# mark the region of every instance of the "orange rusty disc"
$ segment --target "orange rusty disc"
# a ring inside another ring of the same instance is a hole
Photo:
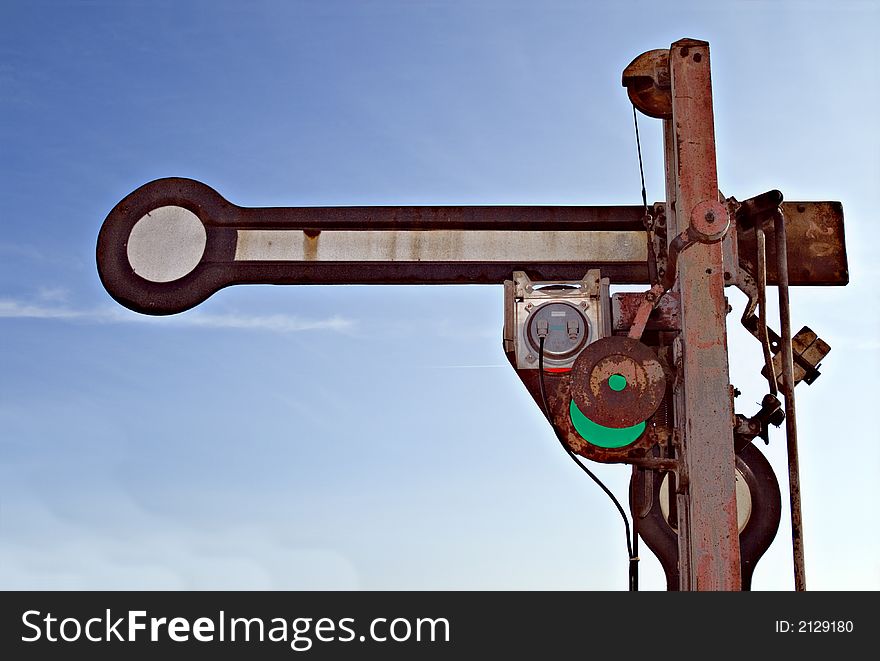
[[[658,409],[665,395],[666,381],[660,360],[650,348],[636,340],[620,336],[615,336],[601,339],[587,346],[575,360],[570,376],[570,387],[572,399],[583,414],[592,421],[603,426],[615,428],[631,427],[647,419]]]

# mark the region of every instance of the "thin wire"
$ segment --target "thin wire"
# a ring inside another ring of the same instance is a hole
[[[586,466],[580,461],[562,437],[552,419],[547,401],[543,365],[545,337],[539,337],[539,384],[543,407],[556,437],[572,461],[592,479],[608,496],[612,501],[620,514],[624,522],[627,551],[629,562],[629,570],[628,575],[630,591],[635,591],[638,559],[634,554],[631,539],[631,534],[629,521],[619,501],[603,482]]]
[[[654,247],[654,225],[653,220],[648,208],[643,162],[640,143],[640,139],[636,108],[633,104],[633,115],[638,156],[641,187],[641,193],[643,205],[643,223],[645,227],[648,253],[648,266],[649,278],[652,285],[657,284],[660,280],[658,273],[657,258]]]
[[[638,155],[641,185],[641,192],[644,210],[646,217],[648,214],[648,210],[646,190],[641,149],[636,107],[633,104],[633,114]]]

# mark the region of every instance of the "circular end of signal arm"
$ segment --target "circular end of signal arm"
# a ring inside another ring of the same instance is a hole
[[[149,182],[129,194],[114,207],[103,222],[98,238],[96,256],[99,277],[107,292],[121,304],[137,312],[155,315],[175,314],[194,307],[230,282],[235,245],[235,232],[226,226],[235,219],[237,207],[227,201],[209,186],[192,179],[172,177]]]

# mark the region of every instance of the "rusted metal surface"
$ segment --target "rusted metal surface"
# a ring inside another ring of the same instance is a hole
[[[639,341],[626,337],[616,336],[602,339],[586,347],[576,359],[570,375],[571,396],[580,411],[590,420],[606,427],[621,428],[630,427],[646,420],[656,412],[666,392],[666,380],[662,365],[654,352]],[[626,379],[625,386],[618,390],[612,388],[608,378],[618,374]]]
[[[780,426],[786,417],[781,404],[775,395],[768,393],[763,397],[759,411],[750,418],[740,414],[736,414],[736,423],[734,428],[735,446],[735,453],[739,453],[757,437],[762,438],[767,444],[769,440],[769,425]]]
[[[710,244],[722,241],[728,233],[730,226],[730,222],[725,205],[715,201],[706,201],[698,204],[692,211],[690,215],[690,222],[683,231],[671,237],[668,244],[665,269],[661,283],[664,291],[671,289],[677,279],[677,266],[679,255],[692,246],[699,243]],[[722,261],[725,248],[722,244]]]
[[[696,244],[678,254],[677,285],[681,298],[681,333],[676,358],[680,365],[675,391],[676,421],[682,433],[682,460],[687,469],[689,481],[686,493],[679,494],[679,551],[682,590],[740,590],[741,584],[734,473],[733,413],[730,393],[725,320],[727,305],[724,292],[721,242]],[[669,51],[673,115],[664,132],[667,143],[667,208],[676,210],[668,220],[670,240],[687,231],[697,206],[717,203],[718,195],[709,47],[705,41],[683,40],[674,43]]]
[[[786,234],[788,241],[788,271],[789,285],[845,285],[849,282],[848,263],[845,242],[843,210],[840,202],[782,202],[782,208],[786,221]],[[751,227],[741,226],[738,231],[740,262],[754,277],[757,269],[755,237]],[[765,226],[767,253],[767,285],[780,285],[777,266],[775,230],[771,222]]]
[[[585,231],[489,230],[389,230],[380,231],[328,230],[310,235],[302,230],[238,230],[234,261],[277,262],[338,262],[347,260],[357,263],[391,262],[512,263],[571,263],[582,260],[585,264],[602,260],[633,263],[645,261],[647,254],[643,234],[636,232],[623,232],[592,230]]]
[[[590,320],[590,325],[600,338],[610,337],[612,331],[608,282],[598,271],[590,271],[580,280],[550,286],[546,283],[530,281],[522,272],[514,272],[514,279],[505,282],[505,322],[503,336],[504,352],[525,386],[556,431],[560,439],[569,449],[585,458],[602,463],[632,463],[651,467],[656,470],[679,470],[678,462],[672,458],[650,456],[647,452],[656,445],[668,446],[670,438],[665,408],[650,417],[644,433],[632,443],[618,448],[605,448],[589,443],[574,428],[570,414],[570,405],[572,401],[572,367],[576,357],[566,361],[567,368],[547,368],[546,355],[544,360],[547,407],[543,407],[538,366],[534,361],[524,360],[520,351],[525,329],[522,320],[517,321],[517,310],[531,302],[540,307],[541,301],[550,300],[570,301],[578,305],[585,304],[584,311]],[[644,415],[651,416],[650,410]],[[652,356],[651,350],[645,349]]]
[[[780,281],[778,289],[780,319],[782,339],[780,353],[782,357],[782,389],[785,405],[785,424],[788,461],[790,507],[795,589],[800,592],[806,590],[805,563],[801,501],[796,410],[794,391],[795,387],[788,279],[789,268],[787,260],[787,229],[784,213],[778,210],[774,217],[774,223],[777,270],[780,275]]]
[[[669,51],[665,49],[658,49],[641,54],[630,63],[624,70],[622,76],[622,85],[627,88],[627,92],[631,102],[641,112],[651,117],[662,119],[667,119],[672,116],[671,97],[671,83],[669,75]]]
[[[633,323],[628,334],[629,339],[640,340],[645,330],[648,320],[659,301],[665,290],[663,284],[654,284],[648,291],[643,294],[643,299],[633,318]]]
[[[657,202],[653,206],[648,217],[649,221],[647,231],[650,238],[649,247],[649,260],[654,259],[656,271],[655,276],[657,280],[651,280],[651,285],[658,281],[663,282],[666,274],[668,258],[667,250],[668,246],[667,232],[666,203]]]
[[[679,234],[672,236],[667,246],[667,250],[665,268],[662,281],[663,291],[671,289],[675,282],[677,277],[677,268],[679,255],[692,245],[697,242],[695,237],[687,229]]]
[[[726,206],[717,200],[706,200],[697,204],[691,211],[688,232],[696,240],[703,243],[713,243],[722,239],[729,230],[730,224]]]
[[[810,384],[820,375],[816,368],[831,350],[830,346],[808,327],[804,326],[792,339],[791,346],[793,362],[793,382],[795,386],[802,381]],[[773,371],[776,376],[778,385],[782,386],[784,367],[784,351],[779,351],[772,360]],[[766,368],[761,373],[766,377],[770,377]]]
[[[767,284],[766,251],[766,238],[763,228],[763,223],[755,223],[754,233],[756,245],[757,305],[758,313],[755,318],[756,326],[756,336],[761,344],[765,365],[765,370],[771,395],[775,396],[778,392],[775,368],[773,364],[770,334],[767,318],[766,288]]]
[[[675,292],[667,292],[660,299],[648,318],[645,327],[646,331],[678,331],[680,327],[679,304],[679,295]],[[612,309],[613,333],[628,333],[635,321],[636,314],[644,298],[644,294],[634,293],[617,293],[612,296]]]
[[[570,372],[553,372],[545,371],[545,385],[549,410],[548,419],[568,447],[574,452],[587,459],[603,463],[651,463],[651,457],[646,457],[651,448],[665,441],[664,430],[656,428],[649,424],[645,433],[632,444],[619,448],[604,448],[591,444],[581,437],[574,428],[569,413],[569,406],[571,401]],[[505,355],[540,410],[544,411],[540,393],[539,374],[538,369],[517,369],[514,350],[510,349],[505,351]],[[668,470],[677,469],[677,464],[674,460],[655,459],[654,468]]]
[[[552,421],[566,443],[575,452],[588,459],[602,463],[638,463],[645,458],[647,452],[659,442],[659,437],[654,428],[648,424],[645,432],[631,444],[618,448],[603,448],[588,442],[578,434],[573,425],[569,411],[569,405],[572,399],[570,372],[557,376],[558,384],[555,398],[550,403]],[[528,388],[528,376],[522,375],[523,380]]]
[[[762,343],[765,356],[765,365],[760,372],[768,381],[771,393],[775,394],[782,384],[783,360],[782,348],[783,338],[761,320],[761,316],[755,313],[755,309],[760,308],[760,286],[754,287],[752,282],[743,282],[742,273],[738,285],[750,298],[741,320],[743,326]],[[810,385],[821,375],[817,368],[831,350],[830,345],[816,334],[811,328],[804,325],[791,340],[794,367],[793,380],[795,385],[803,381]]]
[[[246,208],[232,204],[206,185],[190,179],[166,178],[144,185],[123,199],[109,214],[99,233],[97,256],[99,274],[106,289],[122,305],[147,314],[172,314],[193,307],[223,287],[236,284],[501,284],[515,270],[523,270],[534,280],[577,280],[587,268],[599,267],[616,284],[649,283],[643,207],[633,206],[312,207]],[[836,203],[791,203],[790,259],[793,284],[844,284],[847,278],[841,207]],[[155,255],[154,245],[145,252],[127,250],[133,229],[146,215],[171,207],[194,215],[203,223],[205,232],[200,259],[180,276],[170,245],[167,265],[146,263],[144,268],[136,268],[139,257]],[[484,258],[477,249],[462,257],[457,232],[522,233],[520,243],[509,233],[505,243],[484,234],[485,243],[508,247]],[[341,246],[385,246],[366,260],[341,250]],[[655,205],[655,234],[665,233],[663,205]],[[594,251],[573,250],[592,241],[584,232],[595,233]],[[426,239],[426,232],[450,232],[447,240]],[[290,232],[283,240],[273,242],[274,232]],[[541,233],[548,241],[529,238],[528,232]],[[174,280],[148,280],[152,272],[160,279],[174,275]],[[658,250],[658,260],[666,264],[664,249]],[[657,274],[670,280],[665,265]],[[578,253],[570,262],[563,254]],[[773,283],[774,269],[767,275]]]

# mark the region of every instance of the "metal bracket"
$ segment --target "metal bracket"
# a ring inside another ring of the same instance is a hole
[[[767,283],[767,270],[764,234],[764,225],[771,222],[781,213],[782,195],[778,190],[773,190],[737,204],[736,219],[738,229],[743,230],[753,229],[756,237],[755,246],[756,257],[753,268],[756,272],[754,278],[745,265],[752,263],[748,260],[743,260],[736,264],[736,286],[747,295],[748,301],[740,322],[763,345],[765,358],[765,365],[761,373],[768,381],[773,394],[782,387],[782,338],[766,324],[764,309],[765,298],[764,293]],[[792,339],[794,370],[794,385],[803,380],[810,386],[820,375],[818,365],[830,351],[830,346],[806,325]],[[761,315],[754,312],[760,307]]]
[[[765,445],[769,444],[768,425],[778,427],[785,421],[785,414],[779,399],[771,394],[766,394],[762,400],[760,410],[753,416],[749,418],[740,414],[736,414],[736,423],[734,428],[735,452],[738,454],[757,437],[763,438]]]
[[[671,289],[677,277],[677,257],[685,250],[696,243],[716,243],[724,239],[731,227],[727,207],[719,201],[705,201],[696,205],[691,215],[689,226],[670,243],[662,280],[644,293],[644,300],[636,313],[628,338],[640,340],[651,312],[658,304],[663,294]]]
[[[802,381],[810,385],[820,376],[819,368],[821,362],[830,351],[831,347],[808,327],[804,326],[792,339],[792,351],[794,366],[794,386]],[[777,352],[773,359],[773,366],[774,372],[777,376],[777,382],[781,387],[782,381],[782,352]],[[761,373],[766,377],[769,373],[766,366]]]

